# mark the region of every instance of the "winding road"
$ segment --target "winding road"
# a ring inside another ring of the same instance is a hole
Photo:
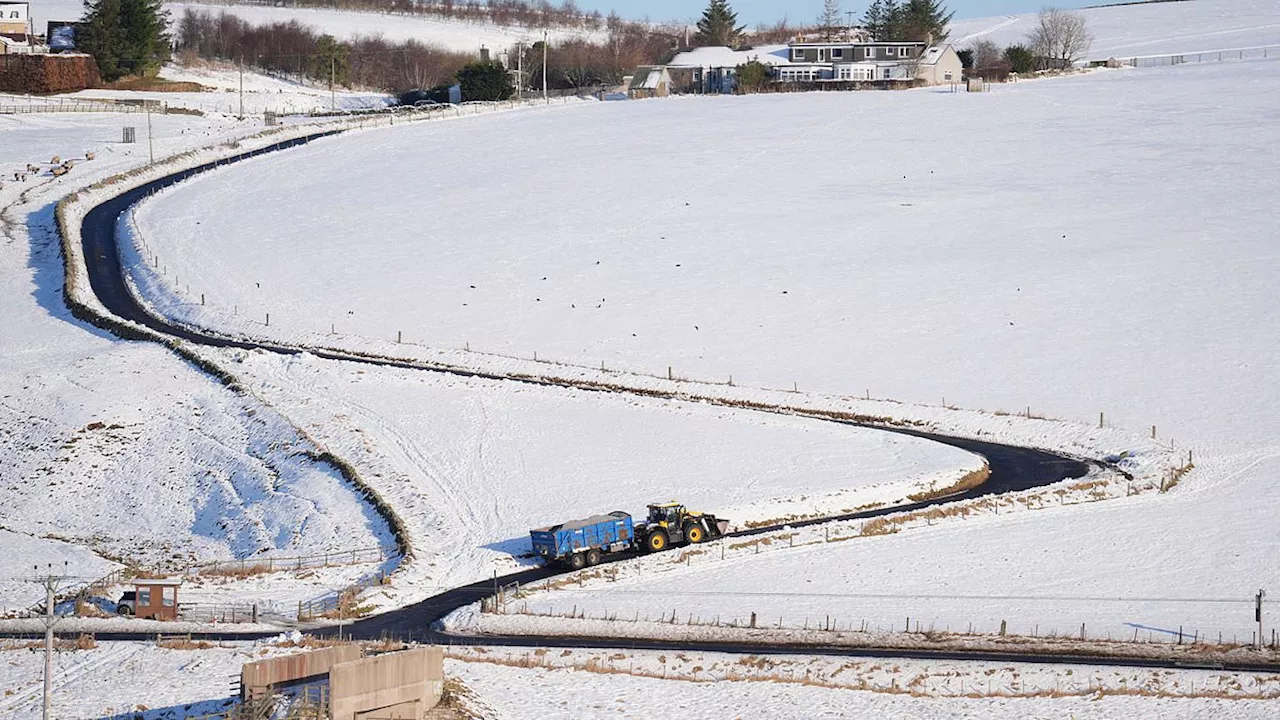
[[[469,637],[438,632],[432,625],[452,611],[493,595],[496,580],[490,579],[449,590],[420,602],[349,624],[342,634],[363,640],[385,637],[442,644],[677,650],[740,653],[817,654],[867,657],[1072,663],[1077,664],[1179,667],[1177,661],[1091,656],[1038,655],[1015,652],[993,652],[874,649],[830,645],[796,644],[765,645],[736,642],[655,641],[592,637],[494,636]],[[83,250],[93,291],[105,308],[118,318],[137,323],[163,335],[201,345],[292,354],[304,352],[327,359],[507,381],[514,380],[507,376],[386,359],[223,336],[208,331],[176,325],[145,310],[128,289],[117,243],[116,224],[118,217],[150,194],[217,167],[293,147],[342,132],[335,130],[293,139],[168,175],[102,202],[87,213],[81,225]],[[1022,491],[1084,476],[1090,467],[1086,461],[1043,451],[905,429],[866,425],[874,429],[911,435],[979,454],[987,460],[991,473],[986,484],[946,498],[828,518],[788,523],[792,528],[839,520],[863,519],[962,501],[982,496]],[[540,567],[498,577],[496,584],[531,583],[565,572],[559,567]],[[1238,666],[1214,665],[1218,668],[1246,671],[1276,671],[1275,666],[1242,664]],[[783,525],[732,532],[733,538],[782,530]],[[99,633],[98,639],[138,639],[151,636],[137,633]],[[255,636],[235,633],[208,633],[210,639],[247,639]],[[518,381],[542,385],[571,385],[547,380],[514,378]],[[831,422],[856,423],[820,418]]]

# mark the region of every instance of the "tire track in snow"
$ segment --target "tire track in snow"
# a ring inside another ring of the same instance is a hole
[[[141,644],[130,643],[103,650],[95,657],[89,658],[63,669],[58,669],[55,662],[55,673],[53,681],[53,695],[64,696],[63,690],[101,667],[110,663],[118,665],[127,661],[142,651]],[[42,704],[43,692],[43,684],[42,680],[34,686],[20,691],[9,697],[0,699],[0,717],[25,717],[25,714],[9,714],[21,710],[35,710]]]

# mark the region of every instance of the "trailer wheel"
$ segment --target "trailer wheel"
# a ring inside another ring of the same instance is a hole
[[[581,570],[587,565],[587,559],[583,553],[573,553],[568,560],[569,567],[573,570]]]
[[[591,549],[586,554],[586,566],[594,566],[599,564],[602,559],[602,553],[597,549]]]
[[[706,538],[705,532],[701,525],[692,522],[685,530],[685,534],[687,541],[691,544],[695,544],[703,542]]]
[[[666,549],[668,545],[669,539],[665,530],[655,530],[650,534],[646,540],[646,546],[649,551],[654,552],[658,552]]]

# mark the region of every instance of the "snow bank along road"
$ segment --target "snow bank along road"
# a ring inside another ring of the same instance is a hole
[[[354,637],[365,638],[393,635],[405,639],[446,643],[535,646],[576,646],[736,652],[821,653],[889,657],[915,657],[941,659],[1013,660],[1104,664],[1163,665],[1150,660],[1028,655],[1009,653],[898,650],[796,645],[763,646],[755,644],[718,642],[641,641],[605,638],[521,637],[467,637],[444,634],[430,629],[432,624],[454,610],[491,595],[496,584],[535,582],[563,571],[548,567],[525,571],[449,590],[419,603],[354,623],[349,630]],[[306,143],[339,132],[331,131],[294,139],[172,174],[123,193],[91,209],[83,219],[81,239],[93,290],[104,307],[119,318],[139,324],[163,334],[197,344],[290,354],[309,352],[321,358],[503,380],[514,379],[504,375],[333,351],[229,338],[190,327],[177,326],[146,311],[128,289],[119,258],[116,231],[117,218],[148,194],[217,166]],[[1015,492],[1083,476],[1089,466],[1083,461],[1038,450],[902,429],[876,427],[885,431],[908,434],[960,448],[986,457],[992,474],[986,484],[952,497],[846,515],[839,519],[867,518],[998,493]],[[781,530],[781,525],[741,531],[735,535],[750,535]],[[523,382],[550,385],[570,385],[568,381],[517,378]],[[1275,671],[1272,666],[1244,665],[1230,669],[1250,671]],[[830,518],[792,523],[792,527],[827,522]],[[117,634],[123,640],[132,634]],[[246,637],[227,633],[224,637]]]

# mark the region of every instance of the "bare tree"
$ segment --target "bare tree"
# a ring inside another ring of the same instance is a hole
[[[823,9],[818,19],[819,28],[824,40],[834,40],[841,32],[841,18],[842,14],[839,0],[824,0]]]
[[[1087,52],[1092,43],[1092,36],[1087,27],[1086,19],[1081,13],[1066,11],[1054,8],[1048,8],[1040,12],[1037,25],[1029,35],[1028,41],[1043,69],[1062,69],[1069,68]]]
[[[986,39],[982,39],[975,42],[971,47],[973,67],[979,70],[990,67],[1002,59],[1002,51],[993,41]]]

